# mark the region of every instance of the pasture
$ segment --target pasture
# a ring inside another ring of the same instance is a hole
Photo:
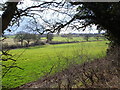
[[[52,40],[53,41],[62,42],[66,42],[79,41],[86,41],[84,38],[84,37],[79,36],[81,37],[74,37],[70,38],[58,36],[54,36]],[[14,39],[15,36],[9,36],[8,38],[4,40],[3,44],[7,45],[5,44],[10,45],[19,45],[21,43],[19,42],[15,42]],[[96,38],[94,37],[89,37],[89,41],[96,40]],[[41,41],[46,41],[46,37],[41,37]],[[100,37],[99,40],[104,40],[104,38],[102,37]],[[30,42],[33,43],[33,42],[34,41]]]
[[[64,37],[56,36],[58,37],[53,37],[53,40],[51,41],[56,41],[65,42],[78,41],[87,41],[83,38],[85,37],[79,36],[81,37],[71,37],[73,38]],[[97,40],[96,39],[95,37],[89,37],[89,41],[93,40]],[[104,40],[101,36],[99,39],[100,40]]]
[[[5,76],[2,80],[3,80],[2,85],[10,88],[14,88],[16,87],[24,84],[30,82],[41,79],[42,77],[43,76],[50,72],[50,71],[52,67],[52,72],[49,74],[53,74],[57,72],[60,72],[61,70],[66,68],[73,64],[80,64],[86,61],[90,61],[95,59],[96,58],[101,58],[105,56],[106,54],[107,44],[105,43],[109,41],[97,41],[93,42],[87,42],[77,43],[67,44],[51,45],[47,45],[31,47],[19,49],[15,49],[10,51],[9,53],[11,53],[15,56],[13,58],[17,60],[15,65],[16,65],[22,68],[24,70],[22,70],[18,68],[12,68]],[[15,62],[14,61],[10,61],[8,62],[3,62],[3,64],[8,65],[8,66]],[[6,70],[3,66],[3,74]]]

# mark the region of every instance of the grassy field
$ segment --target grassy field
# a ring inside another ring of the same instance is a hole
[[[11,51],[9,52],[13,54],[15,59],[17,59],[16,64],[18,66],[24,69],[25,70],[23,70],[16,68],[12,68],[6,75],[3,79],[3,80],[2,84],[7,87],[12,88],[16,87],[29,82],[34,81],[39,79],[50,71],[51,67],[55,66],[54,67],[53,70],[51,74],[54,74],[55,72],[59,72],[60,70],[65,68],[69,66],[69,65],[74,63],[76,64],[80,64],[87,60],[89,61],[94,59],[97,58],[101,58],[105,56],[105,52],[107,48],[106,41],[97,41],[95,42],[86,42],[69,44],[51,45],[49,45],[39,46],[20,49],[11,50]],[[10,61],[8,62],[3,62],[3,64],[10,65],[14,62]],[[3,67],[3,72],[4,74],[5,70]],[[22,53],[23,52],[25,53]]]
[[[61,37],[57,36],[59,37],[54,37],[52,41],[60,41],[64,42],[71,41],[87,41],[83,38],[85,37],[73,37],[70,39],[66,37]],[[93,37],[89,37],[89,40],[97,40]],[[103,40],[103,38],[98,39],[101,40]]]
[[[57,36],[53,37],[53,40],[52,41],[65,42],[78,41],[87,41],[83,38],[85,37],[73,37],[70,39],[66,37],[61,37],[59,36],[55,37]],[[3,43],[4,44],[13,45],[20,44],[20,42],[16,42],[18,43],[14,42],[14,36],[9,36],[9,38],[5,39]],[[89,37],[89,41],[93,40],[97,40],[93,37]],[[41,40],[46,40],[46,37],[41,37]],[[102,38],[102,37],[98,39],[100,40],[105,40]]]

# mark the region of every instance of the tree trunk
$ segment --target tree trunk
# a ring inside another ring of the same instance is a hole
[[[27,46],[29,46],[30,41],[27,41]]]
[[[23,46],[23,41],[21,41],[21,46]]]
[[[12,19],[15,13],[16,10],[17,12],[17,6],[18,2],[7,2],[7,6],[6,9],[2,15],[2,32],[3,34],[5,29],[6,30]]]

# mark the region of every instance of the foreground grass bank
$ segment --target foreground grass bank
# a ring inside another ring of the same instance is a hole
[[[15,55],[14,58],[17,59],[16,65],[24,69],[25,70],[23,70],[16,68],[12,68],[6,75],[3,79],[3,83],[2,81],[3,86],[10,87],[8,88],[13,88],[29,82],[34,81],[39,79],[43,76],[49,72],[50,72],[50,69],[53,68],[52,70],[52,74],[53,73],[60,71],[60,70],[65,68],[71,64],[82,63],[87,60],[89,61],[94,59],[97,58],[101,58],[105,56],[105,53],[107,48],[106,41],[98,41],[94,42],[88,42],[69,44],[52,45],[48,45],[32,47],[24,49],[20,49],[12,50],[11,53]],[[3,63],[8,65],[12,64],[11,60],[10,62],[3,62]],[[4,69],[3,67],[3,71],[4,73]]]

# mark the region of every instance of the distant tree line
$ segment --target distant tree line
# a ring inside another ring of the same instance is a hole
[[[36,44],[40,44],[41,38],[42,37],[44,37],[40,34],[35,34],[22,31],[19,32],[15,35],[14,40],[16,42],[20,42],[22,47],[24,43],[26,45],[24,46],[29,46],[32,41],[36,46]],[[53,38],[53,34],[51,33],[47,33],[49,34],[44,34],[44,36],[45,36],[47,40],[46,39],[46,43],[50,43],[51,42]]]
[[[26,46],[30,46],[29,45],[32,40],[34,43],[38,43],[40,41],[41,37],[41,35],[39,34],[34,34],[22,31],[18,32],[15,36],[14,41],[16,42],[20,42],[22,47],[23,45],[24,40],[26,42]]]
[[[95,36],[103,37],[104,35],[104,33],[101,34],[97,33],[93,34],[95,33],[84,34],[74,33],[68,33],[74,37],[83,37],[89,35],[89,37],[97,37]],[[61,34],[61,37],[67,37],[68,34]]]
[[[65,37],[69,40],[74,38],[72,37],[83,37],[84,40],[89,41],[90,36],[91,37],[94,37],[97,41],[101,38],[105,40],[107,39],[105,38],[104,34],[98,34],[100,33],[94,34],[90,33],[92,34],[88,33],[90,34],[80,34],[74,33],[70,33],[68,34],[63,34],[59,36],[64,37]]]

